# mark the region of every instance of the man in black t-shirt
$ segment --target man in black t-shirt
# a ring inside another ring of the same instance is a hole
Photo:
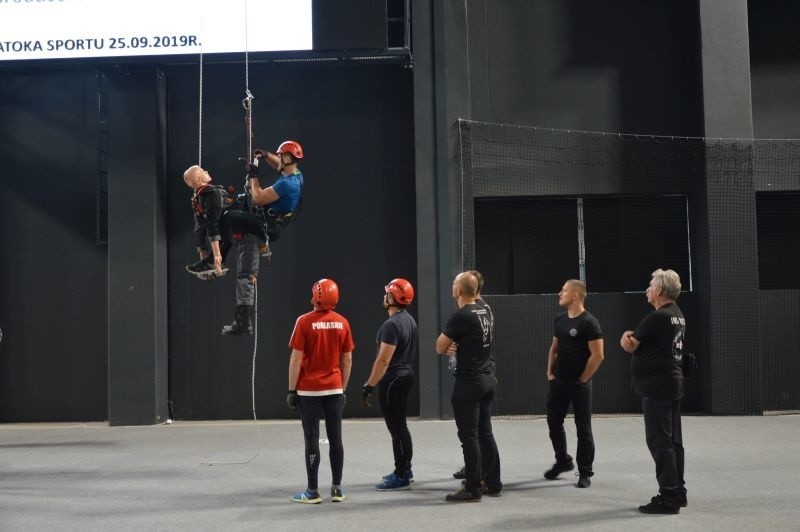
[[[499,495],[502,488],[497,448],[492,431],[491,420],[491,411],[496,389],[495,362],[492,355],[493,323],[486,308],[476,303],[478,282],[475,276],[467,271],[456,276],[453,282],[452,294],[459,308],[448,320],[445,329],[436,340],[436,353],[446,357],[448,349],[453,343],[457,343],[455,381],[451,399],[456,424],[464,455],[466,477],[462,488],[446,497],[449,502],[479,502],[484,492],[481,479],[485,480],[486,494]]]
[[[682,360],[685,329],[685,319],[676,302],[681,290],[680,278],[675,271],[658,269],[654,272],[646,292],[647,302],[656,309],[646,316],[634,331],[625,330],[620,341],[621,347],[633,356],[631,360],[632,387],[635,392],[641,395],[647,444],[656,465],[656,475],[659,486],[659,495],[652,498],[650,503],[639,507],[639,512],[651,514],[676,514],[687,505],[687,495],[684,479],[684,451],[682,440],[680,401],[683,395],[683,383]]]
[[[401,278],[390,281],[385,287],[383,305],[389,316],[379,330],[376,339],[378,350],[370,376],[362,387],[362,401],[366,407],[372,407],[372,399],[375,386],[379,386],[379,401],[386,425],[391,435],[394,458],[394,470],[383,478],[375,487],[378,491],[392,491],[409,489],[413,476],[411,465],[413,454],[412,439],[406,422],[408,398],[413,384],[413,368],[418,348],[418,333],[417,324],[413,317],[406,311],[406,307],[413,301],[414,289],[410,282]]]
[[[563,425],[569,406],[573,405],[574,419],[578,438],[577,457],[579,479],[576,487],[587,488],[591,485],[592,467],[595,451],[591,422],[592,377],[604,359],[604,343],[602,330],[597,319],[583,307],[587,293],[586,284],[579,280],[572,279],[565,282],[559,294],[559,306],[566,309],[565,313],[560,314],[555,318],[553,339],[548,355],[546,375],[549,382],[549,391],[547,399],[547,419],[550,439],[555,453],[555,464],[543,475],[550,480],[555,480],[561,473],[574,469],[573,459],[567,452],[566,436]]]
[[[494,316],[491,308],[487,302],[482,297],[482,292],[484,284],[484,278],[481,272],[477,270],[469,270],[468,273],[472,274],[477,279],[477,290],[475,303],[480,306],[486,309],[492,330],[493,330]],[[465,479],[466,475],[464,467],[460,467],[452,476],[457,479]],[[458,344],[454,342],[448,349],[448,356],[455,357]],[[489,491],[484,482],[483,487],[484,494],[489,494],[493,496],[500,495],[493,490]],[[499,466],[500,468],[499,455],[496,458],[496,465],[499,475]]]

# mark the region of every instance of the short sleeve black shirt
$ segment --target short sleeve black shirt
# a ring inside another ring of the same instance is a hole
[[[598,320],[586,310],[574,318],[570,318],[566,312],[555,317],[554,326],[554,335],[558,342],[558,347],[555,371],[556,377],[561,380],[577,380],[583,372],[590,355],[588,342],[603,338],[603,334]]]
[[[453,314],[448,321],[443,332],[449,338],[457,342],[456,361],[457,365],[455,374],[456,378],[466,378],[484,375],[495,375],[495,364],[491,348],[493,337],[493,322],[491,312],[484,306],[473,303],[465,305]]]
[[[683,394],[682,356],[685,331],[685,318],[676,303],[670,303],[648,314],[637,327],[633,335],[641,343],[631,358],[632,389],[643,396],[654,399],[671,400],[679,400]]]

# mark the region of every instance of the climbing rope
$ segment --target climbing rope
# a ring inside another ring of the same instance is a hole
[[[201,462],[205,465],[211,466],[224,465],[244,465],[253,462],[259,455],[263,446],[263,441],[256,413],[255,394],[256,357],[258,342],[258,293],[257,284],[254,282],[254,321],[253,325],[254,331],[254,344],[252,356],[251,389],[251,404],[253,420],[256,426],[259,444],[258,448],[253,456],[248,459],[235,461],[215,461]]]
[[[258,293],[257,278],[253,278],[254,292],[254,313],[253,320],[254,342],[252,354],[251,387],[251,402],[252,416],[255,423],[258,435],[259,446],[255,454],[250,459],[235,461],[216,461],[202,462],[209,466],[224,465],[243,465],[248,464],[255,460],[259,455],[263,446],[261,433],[256,411],[256,400],[255,389],[256,367],[258,340]],[[245,0],[245,92],[246,96],[242,102],[245,112],[246,138],[246,153],[244,159],[247,165],[252,155],[252,102],[254,98],[249,88],[249,61],[247,27],[247,0]],[[245,192],[250,195],[248,176],[245,176]],[[202,107],[202,53],[201,55],[200,77],[201,81],[201,109]]]
[[[199,88],[198,95],[199,93],[198,124],[198,166],[202,166],[202,137],[203,115],[203,54],[201,49],[199,57]]]

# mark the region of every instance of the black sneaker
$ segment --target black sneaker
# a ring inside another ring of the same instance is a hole
[[[591,486],[591,474],[583,473],[575,473],[579,477],[577,482],[576,487],[581,488],[587,488]]]
[[[226,275],[229,271],[228,268],[222,268],[219,272],[214,268],[213,264],[208,263],[207,261],[202,260],[185,267],[186,271],[194,275],[203,280],[209,280]]]
[[[666,500],[659,494],[651,499],[650,504],[639,506],[638,509],[641,513],[650,514],[678,514],[680,510],[680,507],[672,504]]]
[[[458,479],[465,479],[465,468],[463,467],[452,474],[453,478]]]
[[[492,497],[500,497],[502,489],[502,484],[498,486],[490,486],[484,481],[481,486],[482,495],[486,495]]]
[[[561,473],[570,471],[574,469],[574,462],[570,460],[569,462],[560,463],[558,462],[554,463],[550,469],[544,473],[544,478],[551,480],[556,480]]]
[[[684,508],[688,506],[688,502],[687,497],[685,493],[681,494],[678,494],[676,498],[677,505],[682,508]],[[654,500],[658,497],[652,497],[651,502],[656,501]]]
[[[473,493],[468,490],[464,487],[461,487],[460,489],[453,493],[447,495],[445,499],[448,502],[481,502],[482,497],[481,493]]]
[[[186,271],[193,274],[197,274],[212,269],[214,267],[204,260],[199,261],[185,267]]]
[[[481,481],[481,491],[482,495],[486,495],[494,497],[501,497],[502,485],[501,483],[500,486],[489,486],[485,481]],[[461,489],[465,489],[466,483],[465,479],[461,481]]]

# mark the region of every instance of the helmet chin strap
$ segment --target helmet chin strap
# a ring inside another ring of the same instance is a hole
[[[391,303],[389,303],[389,294],[385,294],[383,301],[383,305],[384,309],[388,310],[388,309],[393,307],[396,308],[401,308],[401,305],[399,305],[395,302]]]
[[[287,152],[284,152],[291,157],[291,162],[287,163],[284,162],[283,153],[279,154],[280,160],[280,164],[278,170],[279,173],[282,173],[285,168],[292,165],[296,165],[298,161],[294,156]]]

